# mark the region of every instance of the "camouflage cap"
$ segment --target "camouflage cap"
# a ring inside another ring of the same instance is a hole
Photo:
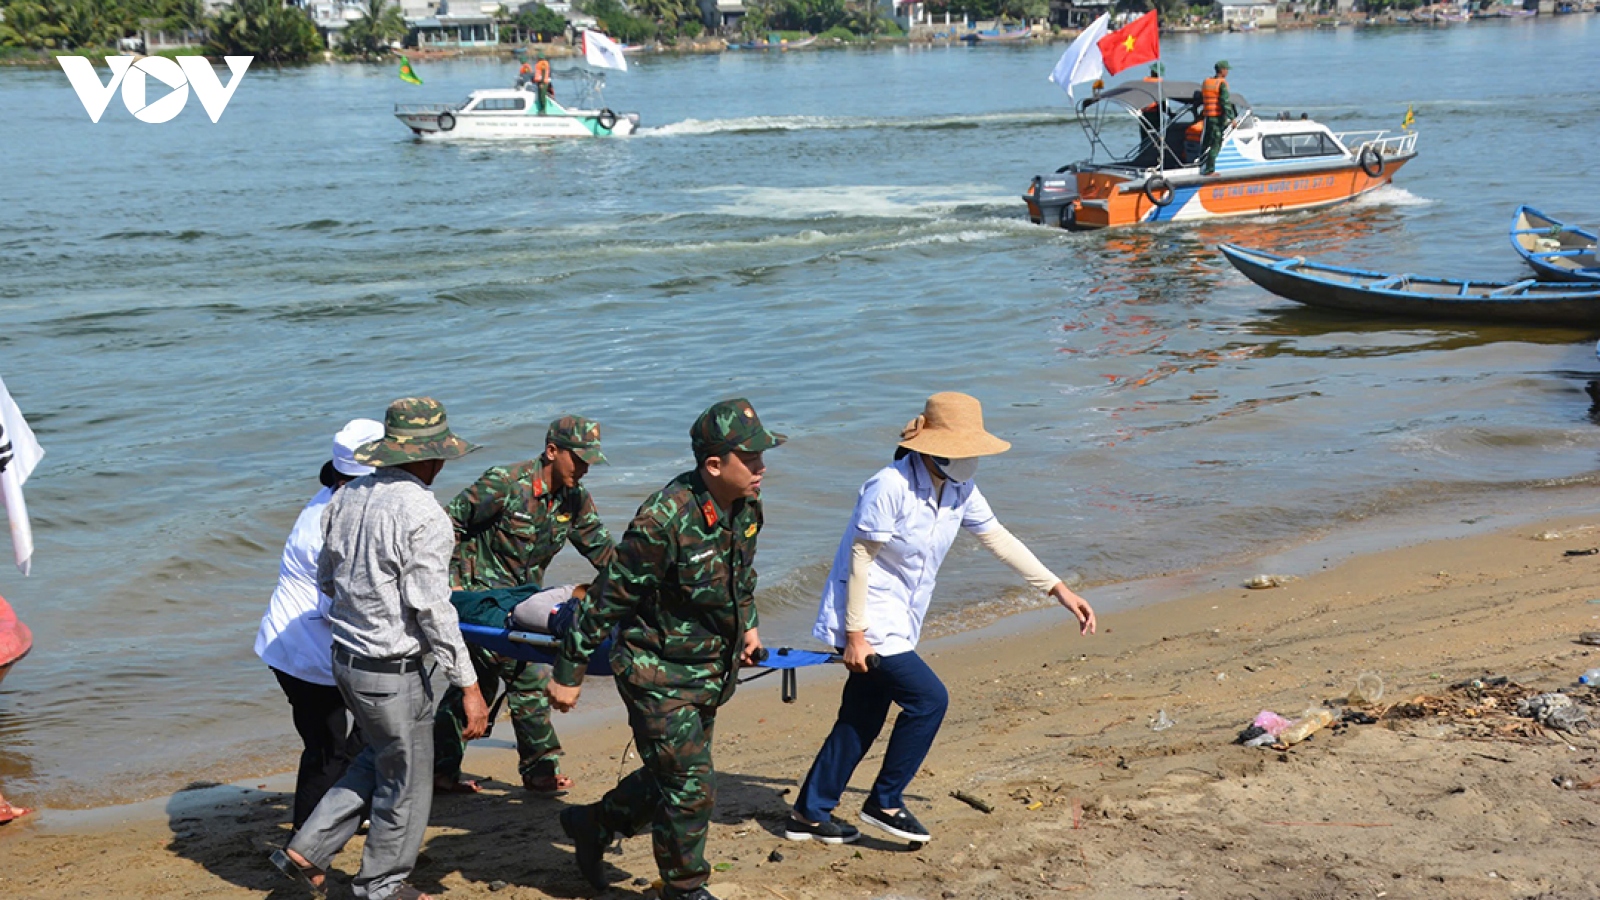
[[[1230,63],[1226,60],[1220,60],[1214,64],[1214,70],[1219,73],[1221,72],[1230,70]]]
[[[764,428],[748,400],[738,398],[721,401],[713,405],[700,415],[690,429],[691,444],[697,458],[722,455],[730,451],[760,452],[780,445],[787,440],[785,435],[771,432]]]
[[[438,459],[448,460],[460,457],[481,448],[454,435],[448,427],[446,412],[442,404],[431,398],[401,398],[390,404],[385,414],[384,438],[360,445],[352,455],[358,463],[380,467]]]
[[[571,451],[586,463],[592,464],[604,464],[608,462],[601,451],[600,440],[600,427],[597,422],[580,416],[566,415],[551,422],[546,437],[546,442]]]

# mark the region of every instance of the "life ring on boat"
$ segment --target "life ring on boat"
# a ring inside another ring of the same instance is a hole
[[[453,130],[456,125],[456,120],[453,114],[449,112],[443,112],[438,117],[437,123],[438,127],[441,132],[447,132]]]
[[[1374,179],[1378,178],[1383,174],[1384,166],[1382,156],[1374,146],[1366,145],[1360,152],[1358,159],[1360,167],[1365,174]]]
[[[1175,197],[1175,191],[1167,180],[1159,174],[1146,179],[1143,189],[1145,196],[1157,207],[1163,208],[1171,204]]]
[[[602,108],[596,116],[596,120],[600,127],[608,131],[612,130],[616,124],[617,120],[616,114],[608,108]]]

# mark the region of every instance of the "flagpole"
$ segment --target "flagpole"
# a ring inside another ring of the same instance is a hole
[[[1157,79],[1158,129],[1158,172],[1164,175],[1164,168],[1166,156],[1166,150],[1165,139],[1167,130],[1166,125],[1167,111],[1165,106],[1164,91],[1164,67],[1161,76]]]

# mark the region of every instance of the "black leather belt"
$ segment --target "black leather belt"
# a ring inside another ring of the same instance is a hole
[[[394,659],[376,659],[355,655],[341,646],[334,645],[334,659],[354,669],[376,673],[399,674],[407,674],[420,671],[423,666],[422,656]]]

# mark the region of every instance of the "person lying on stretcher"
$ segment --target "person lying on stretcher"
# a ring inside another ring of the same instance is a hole
[[[450,599],[462,623],[563,637],[572,627],[579,606],[589,589],[588,585],[565,585],[542,589],[537,584],[490,591],[453,591]]]

